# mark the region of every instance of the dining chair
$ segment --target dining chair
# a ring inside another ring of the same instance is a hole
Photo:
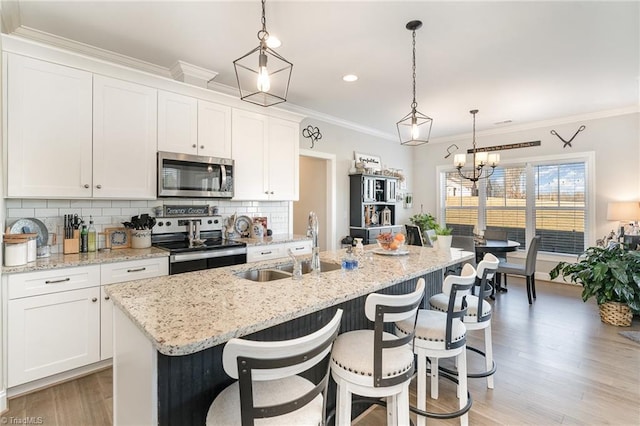
[[[282,341],[253,341],[236,338],[229,340],[224,348],[222,359],[223,368],[228,375],[237,380],[222,391],[215,399],[209,409],[206,420],[206,425],[234,425],[251,426],[258,420],[260,425],[281,425],[285,424],[306,425],[325,424],[326,396],[329,377],[329,360],[333,344],[339,331],[343,311],[338,309],[335,315],[324,327],[313,333],[299,338]],[[314,382],[300,375],[323,363],[326,365],[323,376]]]
[[[529,304],[532,304],[532,298],[536,300],[535,279],[535,274],[537,255],[541,238],[540,236],[535,236],[528,244],[526,258],[524,264],[518,264],[500,261],[496,273],[502,275],[504,286],[507,287],[507,274],[522,276],[526,278],[527,297],[528,297]]]
[[[504,230],[488,228],[484,231],[484,235],[485,239],[489,240],[508,241],[507,232]]]

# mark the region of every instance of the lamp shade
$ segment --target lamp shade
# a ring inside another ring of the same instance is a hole
[[[640,202],[636,201],[630,202],[612,202],[608,203],[607,214],[607,220],[614,221],[633,221],[640,220]]]

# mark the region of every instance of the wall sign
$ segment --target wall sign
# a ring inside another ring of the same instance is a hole
[[[354,158],[356,163],[361,162],[364,168],[370,168],[376,170],[381,170],[382,167],[381,162],[381,157],[373,155],[354,152]]]
[[[501,145],[476,149],[476,152],[488,152],[493,151],[514,149],[525,148],[537,146],[541,146],[541,141],[530,141],[528,142],[523,142],[511,144]],[[473,149],[468,149],[466,153],[473,154]]]
[[[209,216],[209,206],[207,205],[192,206],[176,205],[164,205],[164,216],[167,217],[192,216]]]

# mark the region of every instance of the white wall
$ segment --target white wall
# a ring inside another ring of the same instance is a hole
[[[328,153],[336,154],[336,185],[337,189],[336,204],[336,238],[340,240],[349,233],[349,169],[354,158],[354,151],[380,156],[383,164],[390,168],[402,169],[407,177],[407,191],[412,191],[412,159],[416,148],[401,146],[399,141],[392,141],[382,139],[315,119],[304,119],[301,124],[301,129],[305,129],[309,125],[320,128],[322,139],[316,142],[313,150]],[[404,209],[402,203],[397,203],[396,212],[396,224],[406,223],[413,211]],[[300,149],[310,149],[310,140],[301,137]]]
[[[597,119],[582,120],[560,125],[547,125],[526,130],[490,135],[476,133],[476,142],[478,147],[483,147],[529,141],[540,140],[542,146],[500,151],[501,161],[533,157],[575,153],[589,151],[595,152],[595,178],[596,182],[595,195],[595,234],[590,244],[610,231],[616,225],[606,220],[607,202],[614,201],[640,200],[640,113],[637,112]],[[460,148],[456,153],[461,153],[472,147],[471,134],[466,137],[441,143],[428,144],[418,148],[414,164],[414,181],[419,182],[414,189],[414,206],[424,204],[425,211],[437,214],[437,178],[436,167],[442,165],[453,165],[453,155],[445,160],[446,148],[453,142]],[[577,135],[570,147],[563,148],[563,142],[549,132],[553,129],[567,141],[581,125],[585,125],[586,129]],[[477,117],[477,123],[482,120],[480,112]]]

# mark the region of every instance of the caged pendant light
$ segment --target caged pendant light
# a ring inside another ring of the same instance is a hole
[[[293,64],[284,58],[267,45],[269,34],[266,28],[265,7],[265,0],[262,0],[262,28],[257,34],[259,45],[248,53],[233,62],[241,99],[245,101],[266,107],[286,102]]]
[[[416,30],[422,27],[422,22],[417,20],[406,23],[406,29],[412,31],[413,63],[412,71],[413,91],[413,100],[411,106],[411,112],[396,123],[400,140],[402,145],[415,146],[428,143],[430,135],[433,119],[421,113],[417,110],[416,93]]]

